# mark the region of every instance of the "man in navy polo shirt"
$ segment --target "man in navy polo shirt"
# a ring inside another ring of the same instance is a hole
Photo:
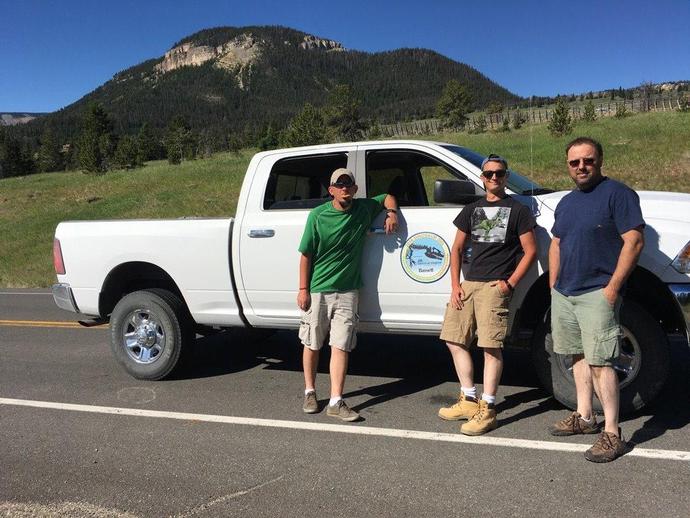
[[[591,462],[609,462],[624,454],[626,447],[618,424],[619,402],[618,378],[612,366],[620,352],[620,326],[619,314],[622,292],[626,280],[635,267],[644,244],[643,233],[644,223],[637,194],[625,185],[602,175],[603,151],[600,143],[588,137],[579,137],[566,146],[568,169],[577,188],[562,199],[556,208],[552,242],[549,251],[549,273],[552,298],[551,318],[555,353],[572,355],[577,398],[577,411],[550,427],[550,434],[560,436],[600,432],[592,408],[593,388],[601,402],[604,411],[605,425],[596,442],[584,455]]]

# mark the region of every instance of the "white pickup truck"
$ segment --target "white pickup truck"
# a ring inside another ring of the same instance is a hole
[[[380,228],[384,215],[380,215],[367,239],[363,261],[364,281],[359,310],[362,331],[376,333],[438,334],[450,291],[449,246],[456,232],[452,222],[462,206],[483,195],[479,166],[484,156],[457,145],[419,141],[386,141],[336,144],[262,152],[255,155],[248,166],[234,218],[65,222],[56,227],[54,258],[58,281],[52,288],[57,306],[102,321],[110,321],[112,351],[129,374],[139,379],[161,379],[175,368],[189,342],[210,329],[238,326],[273,329],[297,329],[301,317],[296,302],[299,253],[297,247],[309,210],[328,200],[328,177],[333,170],[343,166],[353,171],[360,187],[357,196],[369,197],[386,192],[395,193],[401,207],[398,234],[386,235]],[[690,312],[690,193],[639,192],[646,225],[646,244],[638,266],[631,276],[622,309],[624,336],[623,352],[616,367],[620,379],[622,411],[640,409],[658,394],[668,374],[670,337],[687,341]],[[509,345],[532,348],[535,367],[543,384],[567,407],[576,403],[569,359],[552,353],[548,317],[550,298],[547,282],[547,253],[555,206],[566,192],[551,192],[513,171],[508,181],[508,192],[531,209],[537,220],[538,261],[513,294]],[[464,262],[472,260],[468,249]]]

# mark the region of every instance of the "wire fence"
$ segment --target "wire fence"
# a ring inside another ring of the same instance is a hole
[[[592,100],[597,118],[613,116],[623,113],[634,113],[668,111],[675,111],[681,109],[684,97],[680,92],[672,95],[651,95],[645,98],[637,98],[630,100],[617,99],[613,100]],[[505,108],[502,113],[484,114],[470,114],[466,129],[471,131],[483,128],[487,130],[495,130],[504,126],[506,118],[512,126],[516,116],[520,116],[524,122],[531,122],[535,124],[548,123],[553,115],[554,107],[538,107],[536,108]],[[426,119],[417,121],[401,122],[378,126],[382,137],[398,137],[416,135],[440,134],[444,129],[442,123],[439,119]],[[570,115],[575,121],[584,118],[585,108],[585,101],[570,106]]]

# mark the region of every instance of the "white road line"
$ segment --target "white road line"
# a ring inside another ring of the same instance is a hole
[[[147,410],[142,409],[110,407],[74,404],[6,398],[0,398],[0,405],[7,405],[82,412],[114,415],[171,419],[278,428],[355,434],[360,435],[459,443],[567,452],[583,452],[590,447],[587,445],[548,441],[502,438],[487,436],[470,437],[459,434],[452,434],[433,432],[349,425],[329,424],[216,415]],[[669,460],[690,461],[690,451],[635,448],[625,456]]]
[[[30,295],[52,296],[52,292],[36,292],[32,293],[18,292],[0,292],[0,295],[22,295],[27,296],[25,295]]]

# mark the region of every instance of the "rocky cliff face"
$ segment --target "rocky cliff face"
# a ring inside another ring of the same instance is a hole
[[[304,37],[304,41],[299,44],[300,48],[308,50],[316,49],[320,49],[328,51],[342,51],[346,50],[339,42],[332,40],[327,40],[315,37],[316,36],[308,35]]]
[[[250,34],[243,34],[217,47],[201,45],[196,45],[192,42],[188,42],[173,48],[166,53],[162,62],[155,66],[155,70],[159,73],[167,73],[184,66],[199,66],[211,60],[215,60],[214,66],[233,72],[237,79],[240,88],[245,88],[251,65],[259,59],[266,42],[262,40],[258,40]],[[298,47],[307,50],[344,51],[345,49],[339,42],[318,38],[308,34]]]

